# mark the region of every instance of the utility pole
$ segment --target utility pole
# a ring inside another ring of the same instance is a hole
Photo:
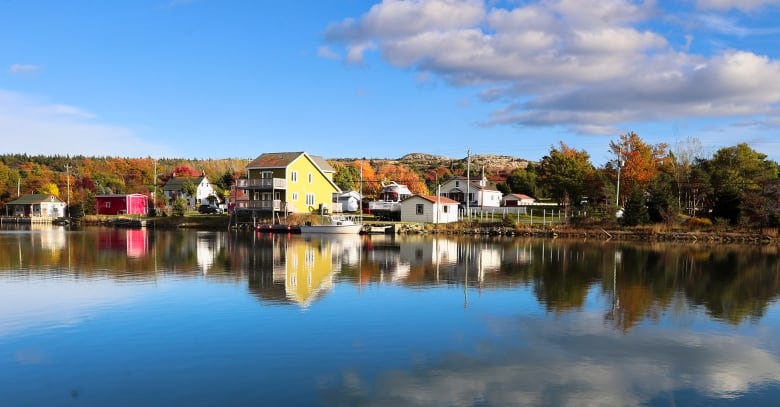
[[[620,193],[620,180],[621,168],[623,165],[622,155],[622,151],[618,153],[618,159],[617,166],[618,164],[617,172],[617,176],[616,197],[616,205],[619,209],[620,205],[619,201]]]
[[[466,215],[470,220],[470,149],[468,149],[467,152],[467,172],[466,176],[467,180],[466,191]]]
[[[156,212],[156,190],[157,184],[156,186],[157,178],[157,160],[154,160],[154,176],[152,186],[153,207]]]
[[[70,211],[70,177],[69,172],[70,166],[71,165],[67,164],[65,165],[66,169],[67,187],[67,202],[66,211],[68,215],[70,214],[69,209]]]

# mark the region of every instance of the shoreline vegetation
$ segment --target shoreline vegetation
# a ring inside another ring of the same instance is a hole
[[[777,244],[780,232],[779,228],[741,229],[732,226],[724,227],[710,227],[693,230],[680,226],[653,225],[628,227],[624,226],[607,227],[599,226],[582,226],[560,223],[548,225],[507,224],[500,222],[481,222],[465,220],[448,224],[432,224],[368,220],[364,222],[367,226],[390,226],[389,234],[406,235],[415,234],[432,235],[491,236],[583,239],[609,241],[621,241],[718,244],[741,244],[760,245]],[[255,226],[250,222],[232,223],[230,217],[222,215],[204,215],[133,218],[125,217],[88,215],[74,223],[86,226],[129,226],[128,220],[143,221],[147,228],[171,229],[230,230],[252,230]],[[308,216],[298,216],[289,218],[285,224],[293,226],[303,224]]]

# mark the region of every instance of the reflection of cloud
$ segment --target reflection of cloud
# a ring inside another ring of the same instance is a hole
[[[80,324],[98,309],[108,305],[128,303],[135,294],[134,290],[126,285],[119,287],[109,280],[91,280],[85,283],[61,279],[51,280],[44,279],[35,281],[25,280],[11,280],[4,278],[0,281],[0,338],[36,329],[55,329],[65,326],[74,326]],[[29,355],[22,358],[26,360],[31,359]]]
[[[780,382],[780,364],[775,355],[759,347],[752,339],[701,332],[667,331],[660,329],[624,336],[601,326],[597,320],[586,315],[554,322],[529,319],[488,321],[493,336],[480,341],[473,353],[451,352],[433,363],[418,365],[407,371],[391,371],[380,375],[376,383],[363,383],[359,380],[351,380],[340,388],[324,390],[324,397],[335,404],[428,406],[433,405],[467,406],[476,404],[499,405],[638,405],[658,397],[667,397],[673,391],[692,390],[703,398],[730,398],[759,385]]]

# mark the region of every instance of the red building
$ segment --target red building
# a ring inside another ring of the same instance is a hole
[[[123,214],[130,214],[147,215],[147,210],[148,200],[146,196],[142,194],[130,194],[126,195],[114,194],[112,195],[100,195],[96,196],[97,210],[98,214],[112,215]]]

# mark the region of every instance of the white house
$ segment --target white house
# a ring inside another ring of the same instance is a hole
[[[187,206],[194,207],[200,205],[220,202],[215,191],[211,185],[206,175],[194,178],[186,177],[173,177],[163,186],[163,191],[169,202],[178,197],[181,197],[187,200]],[[196,188],[196,192],[195,196],[191,196],[183,192],[183,186],[187,181],[192,182]]]
[[[534,203],[535,199],[527,195],[511,193],[504,196],[502,202],[502,206],[511,207],[530,205]]]
[[[21,217],[44,217],[55,218],[65,216],[66,207],[66,203],[62,201],[54,195],[46,194],[27,194],[15,200],[6,203],[6,215]]]
[[[441,185],[441,194],[458,202],[465,206],[467,201],[470,207],[500,207],[501,205],[503,194],[499,191],[491,187],[484,175],[481,179],[468,179],[465,177],[456,177],[449,180]]]
[[[414,195],[400,202],[401,210],[401,221],[429,223],[449,223],[458,221],[458,206],[459,202],[443,196],[434,196]]]

